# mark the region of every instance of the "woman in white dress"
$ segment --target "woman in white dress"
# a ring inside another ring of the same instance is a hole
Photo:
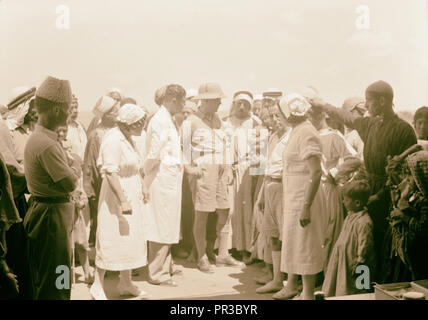
[[[301,297],[305,300],[314,300],[315,275],[323,270],[325,256],[323,247],[325,235],[326,223],[325,200],[323,190],[320,186],[322,171],[321,167],[322,147],[319,134],[312,124],[307,119],[307,113],[312,106],[301,95],[295,94],[290,94],[281,99],[280,108],[282,114],[292,128],[287,144],[283,152],[283,231],[281,258],[281,271],[288,274],[287,286],[275,295],[275,299],[283,300],[290,299],[297,295],[297,275],[302,275],[303,289]]]
[[[105,270],[120,271],[120,279],[118,289],[120,295],[140,296],[146,294],[131,282],[131,270],[145,266],[147,262],[147,250],[143,224],[145,204],[148,200],[148,194],[142,182],[141,169],[142,159],[131,136],[139,136],[143,128],[146,115],[140,107],[132,104],[126,104],[120,109],[118,117],[118,126],[109,130],[102,140],[98,162],[103,179],[100,194],[98,209],[98,224],[96,238],[96,255],[95,262],[96,268],[95,281],[90,290],[93,299],[106,299],[103,285]]]

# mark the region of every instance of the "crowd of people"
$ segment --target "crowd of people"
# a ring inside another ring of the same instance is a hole
[[[72,276],[59,288],[57,268],[63,265],[72,271],[78,260],[93,299],[105,300],[104,279],[107,272],[119,272],[118,294],[126,296],[145,296],[132,279],[146,266],[148,283],[157,286],[178,286],[173,277],[183,272],[173,260],[186,259],[203,273],[215,273],[214,265],[219,268],[226,266],[243,269],[255,262],[264,262],[264,267],[255,281],[260,284],[257,294],[272,294],[276,300],[298,299],[312,300],[318,287],[328,296],[340,296],[361,293],[372,289],[357,286],[358,266],[369,267],[371,282],[388,283],[428,279],[428,109],[425,105],[417,110],[412,124],[400,119],[394,111],[394,91],[388,83],[379,80],[366,88],[365,97],[350,97],[340,109],[325,102],[315,87],[309,86],[298,92],[285,94],[279,89],[270,89],[257,96],[246,90],[234,93],[228,116],[220,117],[218,110],[225,96],[219,83],[202,83],[197,91],[173,83],[157,90],[154,99],[159,108],[151,113],[117,88],[112,88],[96,101],[90,125],[86,129],[78,119],[79,103],[68,81],[49,76],[39,87],[16,87],[9,102],[1,108],[0,131],[0,297],[8,299],[70,299]],[[90,256],[95,251],[94,270]]]

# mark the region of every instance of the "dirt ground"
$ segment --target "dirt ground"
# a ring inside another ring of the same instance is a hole
[[[195,264],[190,263],[185,260],[180,260],[176,259],[175,262],[183,272],[180,276],[173,276],[178,285],[177,287],[166,287],[153,285],[147,282],[146,267],[140,268],[138,276],[133,277],[134,283],[142,290],[146,291],[148,295],[147,299],[153,299],[157,300],[170,299],[197,300],[199,299],[226,300],[232,299],[237,300],[270,300],[273,294],[257,294],[255,291],[259,286],[254,279],[262,274],[263,263],[253,264],[242,269],[229,267],[216,268],[214,265],[215,273],[211,274],[207,274],[202,272],[197,269]],[[71,300],[90,300],[89,286],[83,282],[83,273],[81,267],[76,267],[75,271],[76,275],[76,281],[72,288]],[[108,299],[119,300],[125,299],[129,300],[142,299],[140,298],[121,297],[117,294],[116,287],[119,280],[118,273],[113,272],[109,272],[105,279],[105,291]]]

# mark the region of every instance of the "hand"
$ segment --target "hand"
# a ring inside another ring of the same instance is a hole
[[[307,226],[311,221],[310,215],[311,217],[310,206],[305,205],[302,210],[300,214],[299,219],[300,224],[303,228]]]
[[[324,100],[320,97],[319,96],[315,96],[308,99],[310,104],[315,107],[323,108],[326,104]]]
[[[145,204],[149,202],[150,200],[150,194],[149,190],[145,187],[143,187],[142,191],[143,197],[143,201]]]
[[[202,177],[203,173],[203,170],[199,167],[193,167],[189,169],[190,171],[188,173],[198,179]]]
[[[377,194],[373,194],[375,195],[370,196],[368,200],[367,205],[371,205],[373,203],[378,201],[379,199],[379,198]]]
[[[132,208],[129,202],[127,201],[123,201],[125,202],[121,202],[121,204],[122,214],[127,215],[128,215],[132,214]]]
[[[12,296],[16,296],[19,292],[19,287],[16,275],[11,272],[10,271],[4,260],[0,262],[0,277],[2,281],[7,288],[8,290],[6,291],[11,291]]]
[[[332,173],[329,173],[326,178],[328,183],[332,185],[336,185],[337,184],[335,178],[330,174]]]

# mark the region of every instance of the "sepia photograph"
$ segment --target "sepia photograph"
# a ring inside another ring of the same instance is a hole
[[[0,298],[3,302],[37,300],[139,300],[159,311],[159,316],[212,318],[230,316],[267,318],[268,300],[337,300],[341,301],[428,300],[428,0],[391,1],[383,0],[121,0],[0,0]]]

